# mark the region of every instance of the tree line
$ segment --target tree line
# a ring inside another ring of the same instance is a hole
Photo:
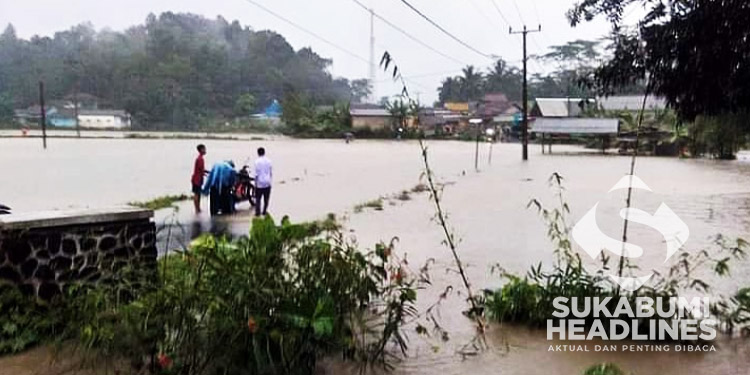
[[[562,45],[552,45],[545,53],[530,56],[531,63],[536,62],[533,67],[538,72],[528,73],[529,94],[532,99],[536,97],[592,97],[597,94],[589,82],[594,71],[605,58],[605,53],[612,44],[603,40],[575,40]],[[503,93],[512,101],[520,102],[522,95],[523,74],[521,69],[502,59],[498,59],[492,66],[484,71],[470,65],[463,68],[460,75],[445,77],[438,90],[440,103],[456,101],[463,102],[480,100],[486,93]],[[619,93],[643,93],[643,86],[634,85],[620,89]],[[539,72],[540,63],[552,68],[550,72]]]
[[[159,15],[149,15],[144,23],[120,32],[106,30],[96,31],[91,24],[82,24],[50,36],[35,36],[28,39],[19,38],[12,25],[8,25],[0,36],[0,118],[11,116],[13,108],[21,108],[38,103],[38,81],[45,81],[47,99],[72,98],[74,93],[86,93],[98,98],[100,106],[126,109],[133,117],[135,126],[146,129],[167,128],[192,129],[217,119],[249,115],[261,110],[275,99],[281,100],[290,91],[302,93],[311,103],[319,104],[362,99],[368,94],[366,80],[349,80],[332,76],[328,70],[332,61],[322,57],[309,48],[294,49],[282,36],[272,31],[257,31],[236,21],[230,22],[220,17],[213,20],[196,15],[166,12]]]

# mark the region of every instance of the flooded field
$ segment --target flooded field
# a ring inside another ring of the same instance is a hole
[[[479,171],[474,170],[474,144],[461,142],[430,142],[431,165],[445,188],[442,199],[459,242],[459,251],[469,267],[469,275],[476,289],[495,287],[503,281],[490,271],[493,264],[520,274],[539,262],[549,264],[554,259],[544,224],[536,211],[526,207],[532,198],[553,209],[559,203],[547,180],[554,171],[564,176],[565,198],[571,209],[571,224],[598,202],[597,220],[604,233],[617,239],[623,225],[618,213],[624,202],[624,191],[606,193],[629,170],[630,158],[614,155],[601,155],[578,147],[555,146],[552,155],[544,155],[532,145],[528,163],[521,162],[519,144],[494,144],[490,161],[490,145],[480,145]],[[419,294],[420,305],[430,305],[448,284],[460,291],[460,280],[451,269],[451,254],[441,244],[441,232],[432,219],[435,211],[426,193],[410,194],[408,199],[394,197],[420,183],[422,164],[417,142],[356,141],[350,144],[337,140],[297,140],[276,138],[264,140],[204,140],[208,148],[207,167],[217,160],[232,159],[239,165],[251,161],[256,147],[265,146],[274,164],[275,178],[270,211],[277,218],[288,214],[294,222],[322,218],[330,212],[341,218],[350,236],[366,249],[397,236],[399,254],[406,254],[411,264],[420,265],[432,257],[434,287]],[[168,194],[188,193],[196,140],[98,139],[51,139],[47,151],[42,151],[40,139],[0,139],[0,201],[18,212],[76,207],[103,207],[145,200]],[[473,328],[460,312],[465,308],[464,295],[454,292],[441,307],[440,322],[452,336],[450,342],[438,343],[411,335],[409,358],[395,369],[397,374],[578,374],[591,364],[608,360],[635,374],[746,374],[750,368],[750,346],[744,340],[718,340],[714,353],[549,353],[544,330],[494,326],[488,335],[489,350],[464,360],[455,353],[473,337]],[[652,214],[663,201],[688,225],[691,234],[684,248],[692,252],[711,247],[715,235],[750,237],[750,162],[641,157],[636,164],[636,173],[653,191],[636,191],[632,205]],[[206,214],[195,217],[189,202],[183,202],[176,213],[164,209],[157,214],[157,222],[178,222],[172,227],[175,240],[206,230],[247,233],[250,217],[245,203],[237,215],[212,221]],[[629,238],[647,251],[636,263],[644,270],[667,268],[664,243],[657,231],[634,223]],[[734,265],[731,278],[711,280],[717,294],[728,294],[750,284],[750,262]],[[384,196],[383,210],[354,210],[355,205]],[[333,363],[323,371],[346,374],[350,370]]]

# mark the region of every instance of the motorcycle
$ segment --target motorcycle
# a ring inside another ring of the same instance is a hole
[[[234,193],[235,202],[245,201],[246,200],[250,203],[251,207],[255,207],[255,187],[253,182],[254,178],[250,174],[248,165],[246,165],[237,173],[237,181],[234,187]]]

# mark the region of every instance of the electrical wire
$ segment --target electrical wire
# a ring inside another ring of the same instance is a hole
[[[449,55],[440,51],[415,37],[406,31],[384,17],[372,11],[368,8],[362,3],[358,0],[351,0],[363,9],[369,13],[372,12],[372,15],[403,35],[426,48],[443,57],[450,60],[462,65],[468,65],[468,64]]]
[[[262,10],[300,30],[329,45],[345,53],[350,56],[365,62],[365,63],[369,64],[369,60],[345,48],[338,45],[315,33],[301,26],[290,20],[271,10],[259,3],[253,0],[244,0],[247,2],[254,5]]]
[[[452,39],[465,47],[470,50],[486,58],[495,59],[493,55],[485,53],[473,47],[467,43],[457,37],[448,31],[436,22],[434,21],[406,0],[400,0],[403,4],[416,13],[439,30],[443,33],[448,36]]]

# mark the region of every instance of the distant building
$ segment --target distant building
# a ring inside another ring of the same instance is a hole
[[[363,129],[368,128],[371,130],[380,130],[392,128],[391,127],[394,121],[394,118],[388,110],[381,106],[365,104],[352,104],[350,108],[350,113],[352,121],[352,129]]]
[[[444,108],[451,111],[456,112],[464,113],[468,113],[470,109],[470,106],[468,102],[447,102],[444,104]]]
[[[534,117],[550,117],[555,118],[578,117],[582,114],[585,108],[593,103],[593,99],[573,98],[537,98],[531,110],[531,115]]]
[[[419,124],[423,131],[428,135],[440,134],[445,135],[450,135],[455,133],[461,129],[468,127],[468,122],[469,116],[461,113],[442,108],[423,108],[419,114]]]
[[[644,97],[641,95],[632,95],[628,96],[619,96],[601,97],[597,99],[597,104],[600,109],[607,111],[624,111],[637,112],[642,109]],[[654,111],[666,109],[666,101],[664,98],[653,96],[648,96],[646,99],[646,103],[645,107],[646,111]]]
[[[474,113],[475,116],[480,117],[495,124],[510,123],[514,122],[514,119],[522,113],[522,109],[520,105],[509,100],[505,94],[499,93],[487,93],[479,103]]]
[[[123,129],[131,127],[131,119],[129,114],[123,110],[103,110],[79,110],[79,119],[80,127],[84,128],[99,129]]]
[[[104,129],[123,129],[131,127],[131,118],[129,114],[123,110],[107,109],[89,109],[79,108],[78,113],[78,121],[81,128]],[[72,102],[55,100],[51,100],[45,107],[46,124],[53,127],[72,128],[76,126],[75,107]],[[39,105],[34,105],[24,109],[19,109],[14,111],[14,118],[20,125],[38,125],[41,120],[41,109]]]
[[[75,127],[76,123],[75,117],[74,110],[63,108],[59,109],[55,108],[52,112],[48,111],[46,115],[47,123],[48,125],[56,127],[70,128]]]

